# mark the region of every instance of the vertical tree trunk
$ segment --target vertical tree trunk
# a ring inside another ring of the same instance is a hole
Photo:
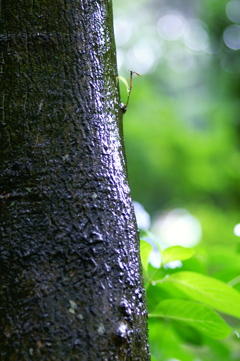
[[[138,239],[126,175],[121,137],[121,114],[118,90],[116,84],[115,46],[113,36],[111,0],[1,0],[0,35],[0,137],[0,162],[1,166],[0,179],[1,228],[0,239],[0,361],[48,361],[149,360],[147,344],[146,315],[144,293],[140,271]]]

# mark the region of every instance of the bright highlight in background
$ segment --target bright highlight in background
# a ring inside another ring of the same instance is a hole
[[[226,9],[226,13],[229,19],[234,22],[236,23],[240,23],[240,1],[238,0],[234,0],[236,1],[231,1],[227,4]]]
[[[184,20],[178,13],[177,15],[173,14],[169,14],[160,18],[158,22],[158,31],[161,37],[167,40],[173,41],[178,39],[183,35],[184,31],[185,23],[184,25]]]
[[[148,230],[150,227],[150,223],[151,223],[150,219],[150,215],[149,215],[141,204],[135,201],[134,200],[133,204],[136,217],[138,228],[144,230]]]
[[[240,237],[240,223],[238,224],[236,224],[234,228],[234,231],[233,231],[236,236]]]
[[[225,44],[230,48],[234,50],[236,50],[240,49],[240,25],[238,25],[234,24],[227,27],[224,32],[223,37]]]
[[[184,209],[174,209],[165,215],[160,217],[154,222],[152,230],[154,234],[160,237],[161,242],[162,242],[168,246],[180,245],[186,247],[192,247],[196,245],[200,242],[202,234],[202,230],[199,221],[186,210]]]

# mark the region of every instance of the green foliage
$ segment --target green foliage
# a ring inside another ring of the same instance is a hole
[[[143,240],[141,240],[140,247],[140,252],[141,260],[143,268],[143,269],[146,273],[148,268],[148,263],[149,257],[152,251],[152,246],[147,242]]]
[[[177,272],[161,280],[155,280],[155,283],[161,285],[159,286],[165,287],[171,294],[171,290],[176,293],[178,289],[188,297],[194,300],[200,300],[204,303],[209,305],[217,310],[240,318],[240,293],[224,283],[220,281],[210,277],[204,276],[200,274],[193,272]]]
[[[127,93],[129,93],[129,86],[127,81],[126,78],[122,77],[123,76],[119,76],[118,75],[117,80],[119,80],[125,85]]]
[[[149,311],[150,345],[154,360],[167,360],[169,355],[178,359],[191,360],[194,354],[194,347],[199,347],[204,343],[208,348],[208,352],[215,360],[216,346],[216,342],[222,341],[211,341],[211,339],[216,340],[235,338],[239,331],[238,323],[236,318],[240,318],[240,293],[231,286],[220,280],[200,273],[187,270],[190,259],[198,256],[192,249],[176,246],[170,247],[163,250],[159,249],[161,253],[161,267],[155,269],[148,261],[153,247],[145,241],[141,240],[141,257],[143,265],[145,284],[147,292]],[[172,269],[165,266],[176,260],[183,260],[181,270],[178,268]],[[173,345],[161,341],[162,334],[167,333],[168,340],[173,340],[174,348],[174,355],[170,352],[169,348],[173,349]],[[183,350],[181,344],[188,344],[189,350]],[[236,285],[240,281],[238,277],[231,281]],[[158,333],[159,338],[155,339]],[[217,312],[221,311],[221,315]]]
[[[153,311],[153,312],[149,314],[149,317],[155,317],[166,318],[170,319],[174,321],[182,322],[192,327],[197,328],[201,332],[212,338],[216,339],[220,339],[229,336],[231,329],[223,319],[214,311],[206,305],[195,302],[188,301],[179,299],[168,299],[159,303]]]
[[[177,260],[186,260],[190,258],[191,258],[195,251],[192,249],[180,246],[172,246],[162,251],[161,256],[162,254],[162,264],[164,265],[170,262]]]

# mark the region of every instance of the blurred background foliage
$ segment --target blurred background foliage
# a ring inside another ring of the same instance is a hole
[[[124,118],[124,132],[130,185],[133,199],[143,205],[152,219],[143,228],[151,228],[157,236],[162,247],[177,244],[190,246],[194,246],[197,252],[194,258],[183,263],[183,268],[202,273],[229,282],[240,275],[240,227],[235,225],[240,224],[240,115],[239,108],[240,86],[240,1],[218,0],[113,0],[115,36],[116,40],[119,74],[129,80],[129,69],[139,73],[143,76],[133,78],[133,87],[128,108]],[[161,324],[151,321],[150,334],[151,347],[161,360],[240,360],[240,340],[236,334],[223,341],[198,340],[186,330],[177,333]],[[120,84],[122,102],[126,102],[127,97],[126,88]],[[234,287],[240,291],[239,283],[235,281]],[[234,320],[234,325],[240,330],[240,325]],[[156,352],[158,347],[164,351]]]

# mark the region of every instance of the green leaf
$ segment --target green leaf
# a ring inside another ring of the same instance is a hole
[[[195,252],[193,249],[187,248],[180,246],[173,246],[166,249],[161,252],[162,256],[162,261],[163,265],[169,262],[177,260],[185,260],[191,258],[192,256]]]
[[[163,301],[159,303],[155,309],[148,317],[162,317],[172,319],[176,321],[180,321],[185,323],[192,327],[194,327],[206,335],[212,338],[217,339],[222,339],[227,337],[231,332],[231,327],[213,310],[208,306],[191,301],[182,300],[178,299],[169,299]]]
[[[171,292],[171,289],[174,288],[178,290],[186,295],[192,299],[208,305],[221,312],[240,318],[240,293],[226,284],[216,279],[192,272],[186,272],[178,272],[164,278],[155,282],[161,286],[161,285],[165,288]]]
[[[128,93],[129,91],[129,86],[127,81],[126,78],[122,77],[123,76],[119,76],[118,75],[117,80],[120,80],[126,87]]]
[[[149,257],[152,251],[152,245],[147,242],[143,240],[140,240],[140,255],[142,264],[144,271],[148,272],[147,271],[148,267],[148,263]]]

